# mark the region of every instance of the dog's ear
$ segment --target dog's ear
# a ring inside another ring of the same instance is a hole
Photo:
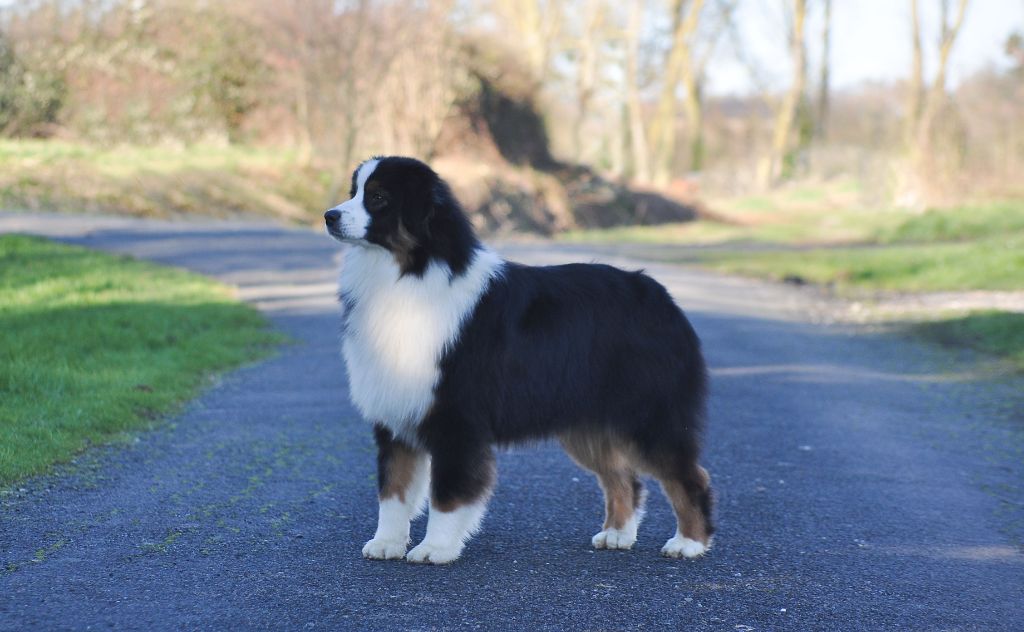
[[[396,231],[388,237],[387,241],[389,248],[396,260],[403,274],[413,268],[416,262],[415,257],[415,252],[418,245],[417,239],[405,226],[400,217],[397,223]]]
[[[431,234],[431,227],[437,217],[441,216],[451,203],[452,195],[444,181],[439,178],[432,184],[430,198],[423,220],[422,227],[426,238],[430,238]]]
[[[424,237],[422,243],[429,251],[430,256],[446,262],[454,275],[461,274],[468,265],[478,244],[469,220],[448,184],[441,178],[434,174],[427,197],[428,207],[425,211],[419,229]]]

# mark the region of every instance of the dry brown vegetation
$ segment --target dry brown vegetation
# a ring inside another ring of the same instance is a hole
[[[786,89],[737,99],[706,96],[708,62],[716,55],[744,55],[735,35],[737,0],[443,0],[435,3],[412,0],[28,0],[0,10],[0,136],[57,138],[70,146],[112,148],[143,145],[190,158],[189,148],[225,148],[219,161],[164,170],[145,161],[114,176],[82,156],[24,163],[5,151],[0,197],[7,205],[46,208],[75,206],[139,213],[257,210],[289,217],[305,217],[344,195],[352,166],[367,155],[397,153],[428,159],[452,181],[483,230],[551,233],[574,228],[684,220],[700,194],[746,193],[796,180],[854,177],[866,201],[895,201],[915,208],[974,197],[1024,195],[1019,175],[1024,157],[1024,62],[1019,37],[1006,43],[1006,53],[1018,63],[1010,72],[983,71],[949,91],[945,74],[970,0],[927,0],[942,7],[941,32],[927,33],[917,21],[918,0],[908,0],[908,42],[919,52],[934,47],[939,61],[928,76],[916,62],[905,84],[868,85],[841,94],[830,91],[828,57],[815,69],[807,68],[806,42],[817,37],[829,49],[831,0],[776,0],[775,5],[788,27],[777,36],[788,45],[791,74]],[[247,153],[272,159],[237,165],[235,156]],[[821,30],[805,29],[808,16],[815,16]]]

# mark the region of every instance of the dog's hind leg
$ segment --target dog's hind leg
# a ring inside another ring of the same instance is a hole
[[[605,499],[605,519],[602,530],[592,537],[592,545],[598,549],[630,549],[636,541],[638,528],[643,516],[646,491],[631,464],[626,452],[611,435],[599,432],[574,431],[561,435],[560,440],[567,453],[581,466],[595,473],[603,490]]]
[[[375,436],[378,447],[378,468],[379,514],[377,530],[373,538],[363,546],[362,555],[369,559],[400,559],[404,557],[410,540],[410,521],[422,511],[428,489],[430,460],[426,453],[415,449],[396,439],[390,431],[382,426],[375,426]]]
[[[663,467],[655,469],[655,474],[659,480],[665,493],[673,507],[677,518],[677,530],[675,536],[669,539],[663,547],[661,553],[668,557],[681,557],[692,558],[702,556],[711,545],[711,538],[714,531],[711,516],[713,497],[710,485],[710,477],[705,469],[695,462],[681,467]]]

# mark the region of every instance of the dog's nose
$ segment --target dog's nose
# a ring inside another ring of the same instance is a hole
[[[334,209],[330,209],[324,213],[325,222],[329,225],[337,223],[340,218],[340,211]]]

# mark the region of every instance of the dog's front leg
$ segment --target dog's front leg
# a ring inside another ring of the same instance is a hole
[[[409,562],[440,564],[449,563],[458,559],[468,539],[477,531],[483,518],[495,479],[494,455],[489,446],[461,446],[457,449],[450,445],[446,449],[432,453],[431,474],[431,502],[426,534],[422,542],[408,552],[407,558]]]
[[[362,555],[369,559],[403,559],[410,541],[410,522],[422,511],[428,488],[430,472],[430,460],[428,455],[396,439],[389,429],[379,425],[375,429],[375,437],[378,447],[378,469],[379,513],[377,530],[373,538],[363,546]]]

